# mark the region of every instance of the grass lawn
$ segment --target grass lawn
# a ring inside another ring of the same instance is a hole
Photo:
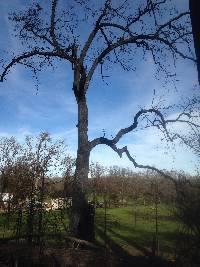
[[[155,211],[151,205],[138,205],[133,208],[133,205],[117,208],[107,208],[107,240],[110,240],[116,244],[132,253],[144,253],[151,250],[153,242],[153,237],[156,229],[155,222]],[[167,257],[174,257],[176,234],[179,225],[173,216],[170,207],[163,204],[158,204],[158,227],[159,245],[160,255]],[[56,211],[44,212],[44,225],[45,233],[61,233],[66,231],[68,226],[68,217],[66,212]],[[13,236],[16,232],[17,215],[10,216],[9,230],[8,227],[8,217],[0,213],[0,237],[6,237]],[[104,234],[105,219],[104,214],[104,208],[98,208],[96,211],[95,222],[96,238],[98,243],[104,244],[105,235]],[[26,216],[24,213],[22,220],[22,227],[21,232],[22,234],[26,232]],[[57,244],[55,240],[51,240],[51,244]]]
[[[155,212],[150,205],[146,206],[140,205],[135,210],[131,206],[127,207],[115,208],[107,209],[107,237],[122,247],[126,248],[130,251],[133,247],[143,252],[150,251],[152,247],[153,243],[153,237],[155,233],[156,226],[155,219]],[[168,257],[173,256],[176,244],[176,235],[179,225],[174,219],[169,206],[159,204],[158,207],[158,228],[159,250],[161,255]],[[104,243],[104,209],[97,209],[96,214],[96,235],[97,239],[100,243]],[[135,211],[136,213],[136,220],[135,217]]]

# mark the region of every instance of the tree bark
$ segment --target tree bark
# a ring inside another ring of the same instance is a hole
[[[196,54],[197,60],[197,65],[198,75],[199,85],[200,83],[200,20],[199,16],[200,12],[200,2],[197,0],[189,0],[190,15],[191,19],[192,29],[194,42],[194,46]]]
[[[87,183],[89,168],[90,144],[88,140],[88,111],[85,94],[79,99],[78,104],[78,146],[76,164],[75,178],[74,178],[72,198],[72,209],[70,221],[70,231],[73,236],[89,241],[94,241],[94,208],[88,204],[86,197],[86,191]]]

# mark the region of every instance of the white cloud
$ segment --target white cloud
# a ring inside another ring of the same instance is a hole
[[[127,146],[131,154],[136,160],[140,164],[154,166],[161,169],[173,170],[185,170],[183,171],[194,173],[196,163],[198,158],[194,155],[192,151],[176,142],[173,146],[173,144],[167,144],[165,140],[161,142],[162,134],[154,129],[149,129],[144,131],[140,131],[134,134],[131,134],[131,137],[128,138],[127,142],[120,142],[119,147]],[[113,151],[109,148],[104,148],[103,146],[99,146],[99,148],[95,148],[91,155],[92,160],[97,161],[106,166],[113,165],[117,165],[127,167],[134,168],[132,163],[127,159],[125,155],[120,159],[118,155]]]

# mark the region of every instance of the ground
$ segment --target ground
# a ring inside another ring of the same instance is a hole
[[[50,213],[46,213],[46,225],[45,223],[46,234],[50,235],[59,232],[59,235],[44,240],[44,246],[39,248],[36,246],[31,247],[24,244],[24,239],[19,239],[14,241],[9,239],[15,231],[13,227],[15,218],[10,218],[10,231],[2,227],[6,219],[5,215],[1,220],[0,233],[2,237],[0,247],[0,266],[39,266],[55,267],[62,266],[103,266],[146,266],[174,266],[176,242],[176,235],[179,224],[175,219],[170,206],[162,204],[158,205],[158,230],[159,242],[158,257],[154,257],[152,252],[153,242],[153,237],[155,233],[155,211],[152,205],[146,205],[140,204],[136,206],[130,205],[126,207],[110,208],[106,210],[106,232],[105,229],[105,212],[104,208],[97,209],[95,222],[96,228],[96,243],[94,247],[85,245],[78,242],[66,242],[63,223],[67,224],[68,218],[59,211]],[[13,262],[17,260],[19,265]],[[24,224],[21,228],[24,229]],[[5,238],[7,235],[8,239]]]

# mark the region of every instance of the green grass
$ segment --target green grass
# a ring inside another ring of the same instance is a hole
[[[152,205],[146,205],[138,204],[135,206],[131,205],[126,207],[114,208],[107,208],[107,238],[115,243],[119,246],[125,248],[135,248],[143,252],[152,250],[153,238],[155,231],[155,211]],[[169,206],[162,204],[158,204],[158,231],[160,252],[165,256],[171,255],[174,253],[176,242],[176,235],[179,225],[177,221],[173,218],[172,210]],[[45,212],[43,216],[45,233],[51,234],[56,232],[63,233],[65,232],[68,225],[68,217],[66,212],[56,211],[51,211],[49,212]],[[15,227],[17,220],[17,213],[10,217],[10,225],[8,230],[8,217],[0,213],[0,237],[6,237],[13,236],[16,230]],[[96,229],[96,238],[99,243],[104,244],[104,208],[98,208],[96,211],[95,221]],[[27,218],[25,213],[23,217],[21,234],[26,233],[26,222]],[[51,244],[57,245],[56,240],[51,240]],[[136,221],[135,218],[135,211],[136,213]]]
[[[112,240],[119,245],[123,247],[134,247],[142,251],[150,251],[153,243],[153,237],[156,229],[155,222],[155,212],[151,208],[151,206],[138,205],[136,211],[137,216],[135,222],[135,210],[131,206],[127,207],[115,208],[107,209],[107,233],[108,239]],[[160,252],[164,255],[168,255],[173,254],[175,247],[176,233],[178,229],[178,223],[174,219],[171,213],[170,207],[163,205],[158,205],[158,228],[159,242]],[[103,236],[104,228],[104,209],[97,209],[96,216],[96,232],[97,240],[101,243],[103,243],[104,235]]]
[[[59,210],[55,211],[48,211],[50,212],[44,211],[43,214],[43,228],[44,232],[49,234],[54,233],[61,233],[66,231],[66,228],[68,224],[68,217],[67,212],[62,212]],[[0,238],[3,237],[11,237],[16,235],[16,229],[18,217],[18,214],[15,212],[9,216],[5,213],[0,213]],[[21,235],[25,235],[27,231],[27,215],[24,211],[21,223]],[[38,223],[38,217],[37,214],[34,218],[34,228],[36,234],[37,232],[37,228],[35,227]]]

